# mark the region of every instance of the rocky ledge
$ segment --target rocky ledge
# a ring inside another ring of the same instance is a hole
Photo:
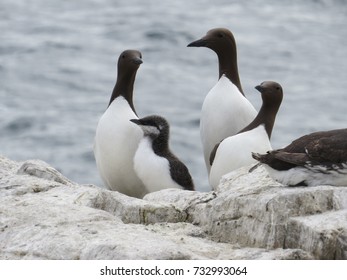
[[[271,180],[263,168],[259,167],[250,172],[250,167],[243,168],[227,175],[215,191],[206,193],[169,189],[149,194],[142,200],[133,198],[92,185],[79,185],[71,181],[42,161],[34,160],[18,163],[0,156],[0,259],[347,259],[347,187],[318,186],[314,187],[285,187]]]

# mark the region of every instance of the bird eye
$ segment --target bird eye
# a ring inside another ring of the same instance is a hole
[[[124,53],[122,56],[123,60],[125,57]]]
[[[223,38],[225,36],[221,33],[217,33],[219,34],[217,35],[219,38]]]

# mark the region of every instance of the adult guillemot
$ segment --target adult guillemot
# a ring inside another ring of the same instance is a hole
[[[203,103],[200,121],[200,134],[204,152],[204,157],[207,170],[209,174],[211,166],[209,162],[210,155],[215,145],[224,139],[237,133],[251,122],[255,117],[257,113],[253,106],[245,97],[242,89],[238,71],[236,42],[233,35],[228,29],[222,28],[217,28],[211,30],[202,38],[189,44],[188,47],[206,47],[211,49],[217,54],[219,65],[219,79],[215,86],[208,93]]]
[[[100,119],[97,126],[94,147],[94,153],[98,170],[105,185],[108,189],[120,192],[130,196],[141,198],[148,192],[142,182],[137,176],[133,167],[133,159],[142,135],[141,129],[136,125],[128,121],[131,119],[136,119],[137,117],[133,102],[133,87],[137,71],[142,61],[142,57],[140,52],[136,50],[126,50],[119,55],[118,64],[118,68],[117,81],[115,86],[107,109]]]
[[[294,186],[300,185],[307,186],[328,185],[343,186],[347,186],[347,129],[336,129],[338,130],[323,131],[312,133],[301,137],[295,140],[289,145],[284,148],[267,152],[266,154],[253,153],[253,157],[264,165],[271,177],[277,181],[285,185]]]
[[[178,188],[188,190],[194,190],[194,185],[190,174],[186,166],[170,151],[169,144],[169,124],[165,119],[159,116],[153,115],[140,119],[132,119],[131,121],[141,127],[144,134],[134,157],[134,167],[135,171],[146,187],[149,192],[157,191],[166,188]]]
[[[256,89],[261,93],[262,99],[262,107],[254,120],[237,134],[224,139],[219,145],[217,144],[211,155],[210,161],[212,165],[209,180],[210,178],[210,185],[214,188],[217,186],[222,176],[243,166],[248,165],[256,161],[252,157],[252,152],[258,152],[262,153],[271,149],[270,140],[276,116],[283,98],[283,91],[281,86],[277,82],[266,81],[257,86]]]

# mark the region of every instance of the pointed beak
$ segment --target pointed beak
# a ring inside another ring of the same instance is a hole
[[[141,121],[138,119],[130,119],[130,121],[138,125],[141,125]]]
[[[141,65],[143,62],[141,58],[136,57],[136,58],[133,59],[133,62],[137,65]]]
[[[254,88],[257,90],[261,93],[262,93],[263,89],[264,88],[260,85],[258,85]]]
[[[187,45],[187,47],[205,47],[207,46],[207,42],[206,39],[202,38],[201,39],[194,41]]]

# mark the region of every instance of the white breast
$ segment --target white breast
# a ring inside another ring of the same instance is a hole
[[[131,119],[137,119],[137,117],[130,107],[127,101],[122,97],[117,97],[104,113],[99,121],[96,132],[94,147],[94,151],[96,162],[100,175],[103,180],[106,187],[112,190],[118,191],[127,195],[142,198],[147,192],[141,181],[137,176],[133,167],[133,159],[139,143],[143,134],[141,129],[135,124],[129,121]]]
[[[211,152],[216,144],[228,137],[234,135],[253,121],[257,113],[251,103],[243,96],[235,85],[226,77],[222,76],[215,86],[209,92],[204,101],[202,108],[200,124],[200,134],[202,142],[207,170],[210,171],[209,157]]]
[[[169,162],[166,158],[158,156],[154,152],[152,148],[152,143],[149,137],[144,137],[140,142],[139,146],[136,152],[134,159],[134,167],[135,171],[146,187],[149,192],[158,191],[165,188],[178,188],[182,189],[183,188],[171,179]]]
[[[256,128],[252,130],[235,135],[227,138],[220,144],[216,153],[214,161],[211,170],[209,180],[210,178],[210,185],[214,188],[218,185],[220,180],[222,176],[230,172],[239,168],[256,162],[256,160],[252,158],[251,153],[254,152],[261,153],[265,153],[272,149],[268,136],[263,125],[261,125]]]
[[[271,177],[278,182],[284,185],[291,186],[295,186],[303,182],[304,182],[309,186],[329,185],[336,186],[347,186],[347,165],[344,163],[342,168],[330,169],[325,168],[327,167],[316,165],[318,166],[300,166],[286,170],[280,171],[276,170],[265,164],[265,167]]]

